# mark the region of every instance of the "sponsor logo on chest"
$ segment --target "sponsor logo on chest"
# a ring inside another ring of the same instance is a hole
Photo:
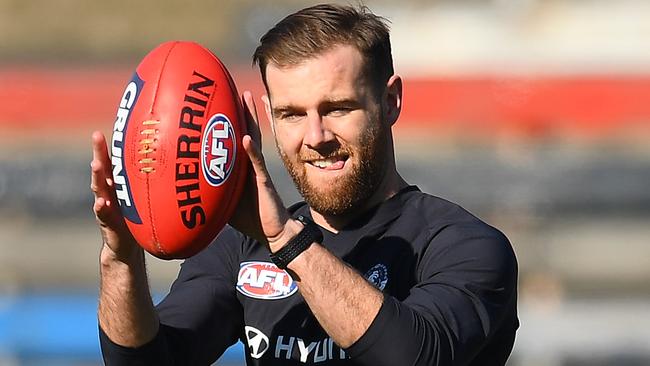
[[[297,285],[286,271],[280,269],[270,262],[251,261],[247,262],[241,262],[236,288],[239,292],[246,296],[257,299],[271,300],[287,298],[297,292]]]
[[[251,326],[245,326],[245,334],[247,342],[248,347],[252,358],[258,359],[263,356],[269,347],[269,339],[263,332],[256,328]]]
[[[332,360],[344,360],[349,358],[345,351],[335,344],[332,338],[328,337],[312,341],[308,341],[296,336],[278,335],[270,339],[269,337],[260,330],[252,326],[246,325],[245,330],[246,342],[250,356],[255,359],[261,359],[266,353],[268,358],[272,358],[284,360],[294,360],[303,363],[310,363],[317,364]]]

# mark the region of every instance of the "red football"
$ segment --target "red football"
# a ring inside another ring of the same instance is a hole
[[[200,45],[190,42],[174,41],[162,44],[149,53],[138,66],[120,101],[112,136],[111,149],[114,182],[120,207],[128,227],[140,245],[150,253],[162,259],[186,258],[195,254],[207,246],[229,220],[243,191],[248,167],[246,155],[240,145],[247,128],[239,96],[232,79],[225,67],[215,55]]]

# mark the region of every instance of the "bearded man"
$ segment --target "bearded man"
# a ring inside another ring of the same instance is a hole
[[[230,223],[206,250],[186,260],[167,297],[154,308],[148,289],[143,253],[123,225],[110,180],[110,165],[104,137],[97,131],[93,136],[92,188],[95,194],[94,208],[103,236],[99,314],[100,337],[106,365],[209,365],[238,340],[245,342],[247,365],[504,365],[511,351],[518,323],[516,310],[517,262],[506,236],[453,203],[420,192],[417,187],[407,184],[396,169],[391,128],[399,118],[402,102],[402,80],[394,73],[388,27],[384,19],[363,8],[320,4],[288,16],[263,36],[254,56],[268,94],[262,98],[280,156],[305,201],[286,209],[276,192],[263,159],[255,106],[251,92],[243,93],[251,132],[241,142],[252,164],[251,185]]]

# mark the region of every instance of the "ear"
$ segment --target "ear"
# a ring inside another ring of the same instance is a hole
[[[383,102],[384,106],[386,120],[389,124],[391,126],[396,122],[401,112],[402,102],[402,81],[400,75],[394,75],[390,77],[387,83]]]
[[[265,94],[261,96],[261,99],[264,105],[264,109],[271,128],[272,132],[275,136],[274,122],[273,117],[271,110],[271,105],[269,95]]]

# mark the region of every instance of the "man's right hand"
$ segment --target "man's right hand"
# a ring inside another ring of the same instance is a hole
[[[104,246],[102,253],[102,258],[108,256],[123,262],[127,262],[138,256],[140,248],[125,223],[119,207],[112,176],[111,163],[105,137],[102,132],[96,131],[92,134],[93,158],[91,165],[91,189],[94,194],[94,203],[93,208],[100,230]]]
[[[144,252],[134,239],[125,223],[119,207],[112,177],[111,164],[104,135],[97,131],[92,134],[93,158],[91,165],[91,189],[95,195],[93,209],[101,232],[103,243],[100,258],[100,269],[101,279],[98,316],[100,326],[112,341],[120,345],[130,347],[138,347],[152,340],[158,332],[159,321],[154,309],[149,291],[144,259]]]

